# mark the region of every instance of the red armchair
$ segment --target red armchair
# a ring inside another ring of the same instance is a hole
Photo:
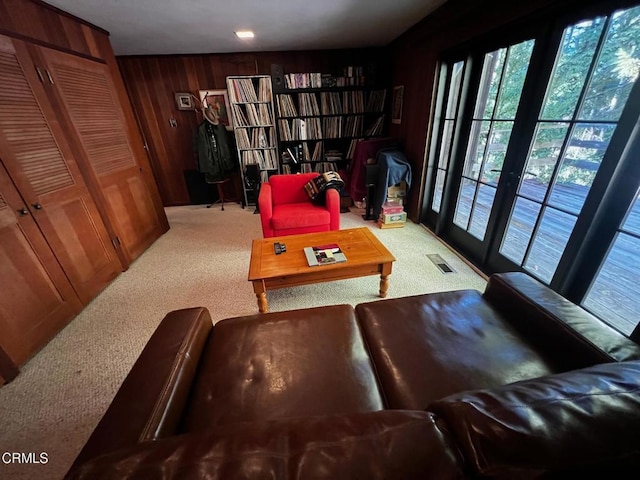
[[[334,189],[327,189],[325,205],[317,205],[311,202],[304,188],[305,183],[318,176],[317,172],[305,174],[277,175],[271,176],[268,182],[263,183],[261,187],[258,201],[264,238],[288,235],[335,230],[340,230],[340,196],[338,191]]]

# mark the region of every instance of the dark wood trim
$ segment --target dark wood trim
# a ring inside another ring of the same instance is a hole
[[[0,376],[4,383],[7,383],[11,381],[20,373],[18,368],[0,346]]]
[[[93,61],[94,61],[104,64],[108,63],[104,59],[85,54],[68,48],[63,47],[32,37],[4,29],[0,28],[0,35],[2,35],[44,47],[56,50]]]
[[[41,0],[29,0],[30,2],[54,12],[59,15],[64,16],[73,20],[78,23],[83,24],[91,28],[96,30],[109,36],[110,32],[87,21],[63,10],[59,8],[49,4]]]

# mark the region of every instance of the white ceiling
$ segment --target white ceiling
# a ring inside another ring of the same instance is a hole
[[[444,0],[200,0],[46,0],[46,2],[111,32],[111,41],[116,55],[177,54],[330,49],[339,48],[353,48],[386,45],[445,2]],[[248,40],[239,39],[233,34],[235,30],[253,30],[256,38]]]

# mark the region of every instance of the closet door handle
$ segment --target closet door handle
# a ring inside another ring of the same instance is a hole
[[[45,69],[45,71],[49,80],[51,84],[54,84],[54,81],[51,74],[50,73],[48,69]]]
[[[36,66],[36,71],[39,78],[41,82],[41,83],[45,83],[45,81],[44,77],[40,68]]]
[[[18,212],[21,216],[25,216],[29,214],[29,211],[24,207],[22,208],[17,210]]]
[[[41,204],[37,203],[33,204],[32,203],[32,207],[37,210],[41,210],[43,208]]]

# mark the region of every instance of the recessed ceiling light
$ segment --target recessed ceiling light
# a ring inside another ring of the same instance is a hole
[[[251,31],[236,31],[235,34],[240,38],[254,38],[254,33]]]

